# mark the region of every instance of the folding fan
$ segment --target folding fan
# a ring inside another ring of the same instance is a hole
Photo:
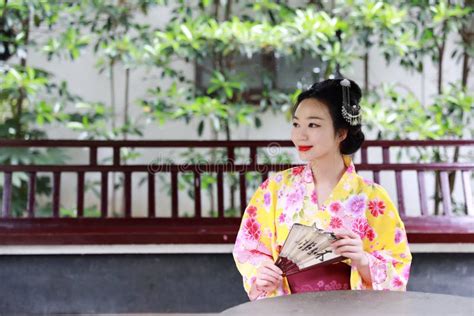
[[[330,245],[338,239],[334,233],[325,231],[317,228],[315,224],[308,226],[300,224],[294,224],[291,229],[287,238],[282,248],[279,256],[275,264],[283,271],[284,275],[289,276],[302,270],[306,270],[317,265],[337,263],[348,258],[342,256],[338,256],[332,252]]]

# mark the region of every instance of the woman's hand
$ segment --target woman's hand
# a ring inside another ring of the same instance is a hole
[[[351,259],[353,265],[354,265],[358,268],[368,266],[369,262],[365,252],[363,248],[363,244],[361,239],[359,235],[351,231],[342,232],[336,233],[336,237],[343,238],[333,243],[331,246],[335,254],[344,256]]]
[[[258,291],[271,292],[277,288],[281,282],[283,278],[281,269],[276,266],[273,261],[265,261],[261,264],[257,270],[256,280],[255,284]]]

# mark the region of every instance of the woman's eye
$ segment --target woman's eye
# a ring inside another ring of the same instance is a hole
[[[292,123],[293,127],[298,127],[298,123],[294,122],[293,121],[293,125]]]
[[[309,126],[310,127],[320,127],[320,125],[314,123],[310,123]]]

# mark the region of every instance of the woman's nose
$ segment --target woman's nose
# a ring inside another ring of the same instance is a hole
[[[306,131],[306,130],[303,129],[299,131],[298,135],[298,139],[301,140],[306,140],[308,139],[308,135]]]

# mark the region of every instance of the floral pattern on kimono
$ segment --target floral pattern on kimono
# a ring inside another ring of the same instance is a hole
[[[404,225],[394,204],[385,189],[380,185],[364,179],[357,174],[350,156],[343,155],[346,170],[326,201],[319,201],[315,187],[310,163],[273,174],[258,187],[245,210],[233,250],[233,256],[237,267],[243,278],[244,289],[248,293],[255,280],[258,267],[263,260],[276,260],[292,225],[296,223],[311,225],[315,223],[318,227],[329,231],[350,230],[358,234],[363,242],[363,248],[369,259],[369,269],[372,280],[371,284],[366,284],[350,259],[345,259],[345,263],[351,266],[350,284],[351,290],[386,290],[405,291],[409,276],[412,257],[408,244]],[[292,294],[285,277],[279,287],[271,293],[263,293],[256,299]]]

